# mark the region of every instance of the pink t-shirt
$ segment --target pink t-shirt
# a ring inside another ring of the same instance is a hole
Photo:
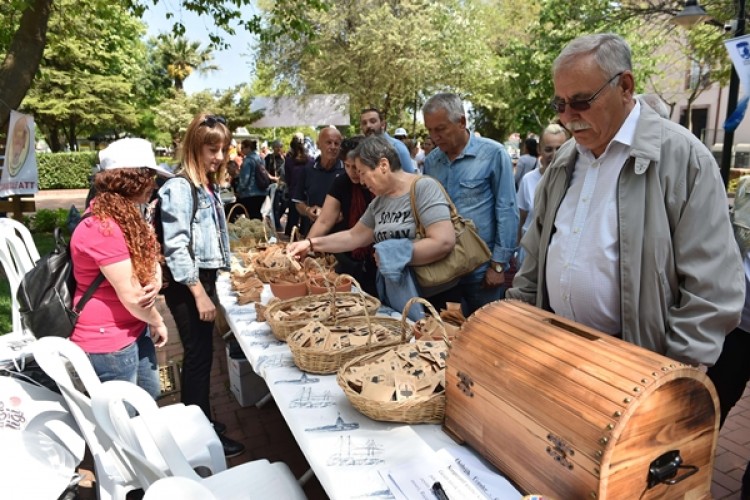
[[[146,323],[136,318],[123,306],[111,284],[105,278],[83,309],[71,337],[72,341],[88,353],[109,353],[118,351],[132,343],[142,334],[146,327]],[[96,216],[90,216],[80,222],[71,239],[71,254],[74,265],[74,274],[77,284],[74,299],[74,304],[78,302],[100,271],[100,267],[130,259],[129,251],[122,231],[114,220],[108,219],[102,224]]]

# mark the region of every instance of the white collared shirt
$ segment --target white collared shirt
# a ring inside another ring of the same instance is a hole
[[[551,309],[556,313],[606,333],[618,334],[621,330],[618,215],[616,194],[618,177],[629,156],[637,122],[640,115],[640,105],[637,100],[635,105],[617,133],[599,158],[595,158],[589,149],[576,144],[578,155],[571,183],[555,217],[555,229],[549,246],[546,268],[546,281]]]

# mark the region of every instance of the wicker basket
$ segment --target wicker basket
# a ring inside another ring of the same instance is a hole
[[[306,325],[312,321],[319,321],[327,325],[333,325],[340,320],[358,315],[361,311],[354,310],[350,311],[342,308],[343,303],[355,301],[360,302],[360,294],[354,292],[338,293],[333,288],[330,293],[317,295],[310,295],[281,301],[268,308],[266,312],[266,317],[274,335],[279,341],[286,341],[287,336]],[[380,300],[363,293],[365,308],[368,314],[374,315],[380,306]],[[287,312],[298,312],[293,318],[277,319],[276,317],[280,311]],[[313,315],[305,313],[305,309],[310,307],[314,304],[324,304],[315,310],[320,314]]]
[[[350,382],[352,378],[352,368],[360,368],[373,363],[385,355],[393,351],[414,349],[419,342],[381,349],[363,355],[349,361],[340,368],[337,374],[337,381],[351,404],[359,411],[373,420],[382,421],[410,423],[442,423],[445,411],[445,394],[444,387],[439,391],[423,397],[416,397],[400,401],[376,401],[364,396],[357,391]],[[426,306],[434,316],[439,317],[433,306],[423,299],[415,297],[406,304],[402,318],[403,328],[407,328],[406,322],[407,312],[414,303],[419,302]],[[445,345],[451,347],[446,338]]]
[[[303,371],[318,374],[329,374],[334,373],[346,362],[365,353],[401,344],[410,341],[412,331],[400,320],[388,317],[371,317],[367,308],[365,295],[361,290],[359,283],[351,277],[346,277],[357,286],[364,309],[365,316],[347,318],[337,321],[335,326],[340,327],[351,326],[349,327],[366,326],[369,332],[367,344],[328,349],[318,346],[304,346],[300,343],[293,341],[289,335],[287,341],[296,365]],[[375,330],[374,325],[383,327],[389,334],[386,339],[379,341],[373,337]]]

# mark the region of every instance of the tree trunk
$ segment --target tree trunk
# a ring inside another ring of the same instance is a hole
[[[78,150],[77,139],[76,124],[74,119],[69,120],[68,128],[66,134],[68,141],[69,148],[70,152]]]
[[[8,51],[0,68],[0,113],[0,129],[4,128],[7,123],[11,109],[18,109],[32,83],[40,64],[46,43],[46,37],[48,22],[54,0],[31,0],[29,6],[24,10],[18,29],[13,36]]]
[[[48,145],[52,152],[59,152],[62,150],[62,146],[60,140],[59,130],[57,126],[51,126],[49,128]]]

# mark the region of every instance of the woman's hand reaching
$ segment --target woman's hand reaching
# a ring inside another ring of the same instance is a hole
[[[290,244],[286,247],[287,253],[290,257],[300,260],[304,259],[312,250],[312,243],[310,239],[299,241]]]

